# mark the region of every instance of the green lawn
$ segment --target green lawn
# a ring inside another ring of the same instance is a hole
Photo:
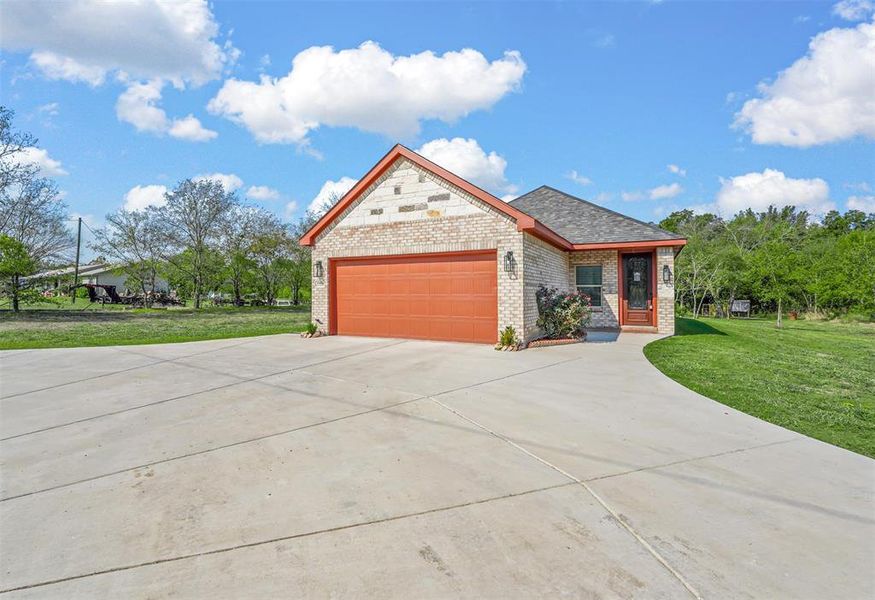
[[[644,350],[646,357],[661,371],[685,386],[724,404],[781,426],[871,457],[875,457],[875,324],[862,324],[785,320],[783,329],[778,330],[772,320],[731,320],[678,318],[676,324],[676,336],[651,343]]]
[[[302,331],[310,319],[309,307],[291,308],[242,307],[208,308],[197,311],[190,308],[182,309],[84,310],[64,309],[25,310],[17,315],[9,311],[0,311],[0,349],[16,349],[165,343],[253,336]]]

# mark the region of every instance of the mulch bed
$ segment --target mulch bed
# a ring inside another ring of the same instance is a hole
[[[581,338],[563,338],[555,339],[545,338],[534,340],[528,343],[527,348],[532,348],[563,345],[585,342],[586,337],[585,333]]]

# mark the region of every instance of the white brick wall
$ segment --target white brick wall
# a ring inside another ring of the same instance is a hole
[[[537,325],[538,312],[536,292],[540,285],[566,290],[570,289],[568,254],[526,233],[523,240],[524,316],[525,326],[523,338],[526,342],[538,337],[543,333]]]
[[[662,247],[657,249],[657,262],[656,266],[657,290],[657,324],[659,333],[674,334],[675,326],[675,291],[673,283],[667,284],[663,283],[663,269],[664,265],[668,265],[674,276],[674,248],[670,247]]]
[[[528,341],[538,336],[536,290],[541,284],[565,290],[575,289],[574,266],[600,264],[603,270],[603,307],[594,309],[591,325],[595,327],[617,327],[619,322],[618,287],[618,252],[608,250],[566,253],[532,236],[518,232],[514,220],[452,184],[406,160],[399,160],[365,191],[359,200],[347,209],[317,237],[313,250],[313,261],[322,261],[325,276],[313,279],[312,316],[323,331],[328,331],[329,261],[333,258],[496,249],[498,280],[498,327],[513,326],[521,338]],[[667,263],[674,269],[673,248],[660,248],[657,254],[658,301],[657,305],[659,332],[674,332],[674,288],[662,283],[662,266]],[[517,264],[516,271],[509,273],[504,270],[503,259],[506,251],[513,251]]]
[[[471,198],[435,175],[406,160],[400,160],[395,163],[373,184],[362,195],[358,202],[348,210],[336,226],[342,228],[400,222],[406,222],[426,219],[483,214],[484,209],[471,202]]]
[[[313,261],[322,261],[325,276],[313,279],[312,294],[312,316],[323,331],[328,331],[329,263],[330,258],[361,256],[379,256],[495,249],[498,275],[498,330],[512,324],[520,336],[525,329],[523,318],[523,280],[521,275],[523,251],[522,234],[518,232],[514,220],[435,175],[421,170],[405,160],[397,163],[365,192],[360,200],[349,208],[317,237],[313,250]],[[420,203],[429,204],[428,197],[448,193],[451,197],[450,201],[440,200],[430,204],[453,207],[457,199],[464,200],[468,207],[455,206],[454,213],[447,215],[444,208],[399,212],[397,207]],[[506,273],[503,266],[503,257],[508,250],[513,251],[518,263],[516,272]],[[378,206],[384,209],[380,217],[387,217],[383,221],[370,219],[370,211]],[[394,185],[402,185],[400,196],[395,194]],[[347,216],[361,215],[355,218],[352,225],[347,222]],[[429,215],[430,210],[442,211],[439,215]]]
[[[618,327],[618,280],[617,251],[607,250],[571,252],[567,253],[527,234],[524,238],[524,319],[526,323],[525,338],[530,340],[542,334],[536,323],[538,314],[535,292],[541,284],[567,291],[576,289],[575,270],[576,265],[602,265],[602,307],[594,307],[590,327]]]
[[[591,326],[598,327],[614,328],[619,327],[618,252],[614,250],[595,250],[593,251],[580,251],[570,253],[569,258],[571,284],[575,286],[575,276],[574,267],[581,265],[602,265],[602,308],[594,307]]]

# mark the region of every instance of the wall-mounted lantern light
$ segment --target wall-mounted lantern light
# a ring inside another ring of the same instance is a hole
[[[323,267],[322,262],[321,260],[317,260],[314,264],[314,276],[317,278],[322,278],[324,273],[323,272]]]
[[[663,265],[662,275],[664,284],[670,285],[672,281],[672,273],[671,269],[668,264]]]
[[[513,273],[515,270],[515,260],[513,251],[508,250],[504,256],[504,268],[505,272],[509,273]]]

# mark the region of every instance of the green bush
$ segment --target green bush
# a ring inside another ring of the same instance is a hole
[[[503,347],[508,346],[516,346],[518,343],[516,332],[514,327],[508,324],[500,333],[500,340],[499,345]]]
[[[313,322],[309,322],[306,326],[305,330],[308,334],[312,335],[316,333],[318,329],[318,326]]]
[[[570,292],[561,292],[556,288],[548,288],[541,285],[536,292],[536,297],[539,313],[537,323],[545,332],[547,338],[570,338],[579,337],[591,320],[592,311],[590,299],[588,295],[576,291]]]

